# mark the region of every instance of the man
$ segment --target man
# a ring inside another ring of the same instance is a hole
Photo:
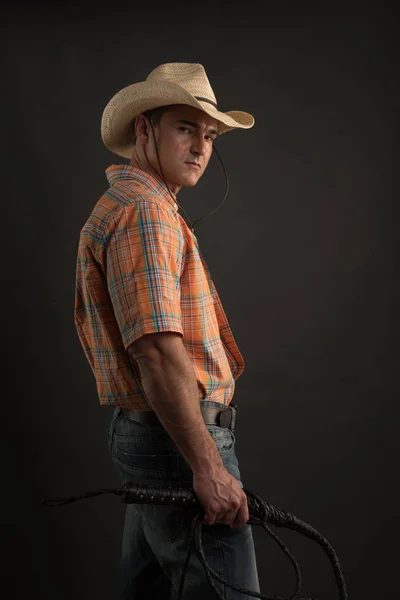
[[[233,128],[252,128],[254,117],[241,111],[221,112],[203,66],[198,64],[170,63],[155,68],[145,80],[122,89],[109,101],[102,118],[102,139],[109,150],[131,160],[129,165],[110,166],[106,171],[110,187],[100,199],[81,232],[77,259],[75,321],[79,337],[95,377],[101,405],[115,407],[108,437],[113,461],[124,482],[193,488],[204,509],[203,545],[208,564],[224,579],[243,588],[259,591],[254,547],[247,505],[234,448],[234,410],[231,405],[235,382],[245,367],[207,267],[201,256],[194,232],[178,212],[176,197],[182,186],[194,186],[207,168],[216,136]],[[177,594],[188,544],[189,524],[182,508],[129,504],[126,509],[121,566],[121,599],[168,599]],[[216,597],[194,552],[189,563],[182,599],[203,600]],[[225,599],[248,598],[219,582],[214,582]]]

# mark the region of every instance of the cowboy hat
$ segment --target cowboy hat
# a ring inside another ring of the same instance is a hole
[[[145,81],[130,85],[124,88],[112,97],[103,112],[101,124],[101,137],[106,147],[117,155],[127,158],[131,158],[133,143],[133,123],[136,117],[146,111],[163,106],[182,104],[192,106],[203,111],[219,122],[218,133],[223,133],[232,129],[239,128],[249,129],[254,125],[254,117],[248,113],[239,111],[220,112],[217,107],[217,102],[204,68],[201,64],[191,63],[167,63],[157,67],[150,73]]]

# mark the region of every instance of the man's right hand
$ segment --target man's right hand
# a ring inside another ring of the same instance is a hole
[[[208,472],[201,472],[193,473],[193,488],[197,496],[205,511],[203,522],[209,525],[220,523],[228,525],[234,528],[240,528],[244,526],[249,518],[249,513],[246,495],[236,479],[222,466],[218,466],[212,473]]]

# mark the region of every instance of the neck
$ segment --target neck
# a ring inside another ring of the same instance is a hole
[[[147,173],[156,179],[161,183],[167,186],[172,194],[177,194],[182,187],[178,185],[164,180],[159,170],[154,168],[148,159],[148,157],[135,146],[132,152],[132,156],[130,161],[130,165],[139,169]]]

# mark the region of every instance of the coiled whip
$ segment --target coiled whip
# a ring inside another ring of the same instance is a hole
[[[296,588],[292,596],[288,599],[278,596],[271,596],[241,588],[226,581],[208,566],[202,545],[202,519],[205,513],[204,509],[192,489],[155,486],[141,486],[131,483],[126,483],[122,488],[100,489],[89,492],[82,495],[59,499],[42,501],[45,506],[53,507],[67,504],[85,498],[89,498],[106,493],[112,493],[120,496],[124,503],[163,505],[177,506],[191,511],[192,521],[188,549],[179,586],[178,600],[182,599],[185,578],[193,545],[200,561],[205,571],[206,576],[218,599],[224,600],[213,580],[214,579],[243,594],[264,600],[314,600],[309,598],[299,598],[302,585],[301,573],[297,562],[285,545],[269,527],[267,523],[296,531],[315,541],[323,548],[331,563],[334,573],[340,600],[347,600],[347,593],[345,583],[336,553],[328,541],[315,529],[292,514],[268,504],[256,494],[248,490],[243,489],[247,497],[249,512],[249,519],[246,524],[255,525],[261,525],[268,535],[274,539],[292,563],[296,574]]]

